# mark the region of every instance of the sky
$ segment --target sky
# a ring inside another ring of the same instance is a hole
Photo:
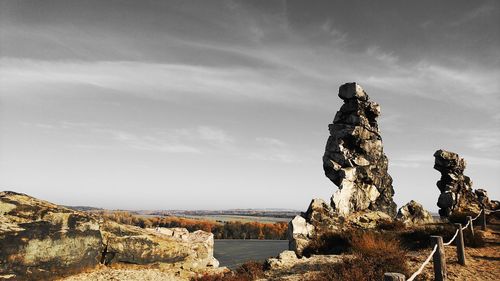
[[[433,169],[433,153],[439,149],[451,150],[464,157],[468,163],[465,174],[471,177],[475,188],[487,189],[491,198],[500,199],[500,1],[318,1],[294,0],[224,1],[198,0],[160,1],[76,0],[44,1],[0,0],[0,190],[14,190],[60,204],[93,206],[114,209],[192,209],[281,208],[305,210],[313,197],[328,200],[338,188],[323,175],[322,158],[328,134],[328,125],[342,104],[337,95],[340,84],[356,81],[381,106],[380,127],[398,207],[413,199],[432,211],[437,211],[439,172]]]

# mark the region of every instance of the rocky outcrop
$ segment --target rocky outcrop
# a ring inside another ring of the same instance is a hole
[[[102,250],[102,237],[99,228],[99,221],[94,217],[21,194],[10,192],[0,192],[0,276],[4,276],[6,280],[50,280],[55,275],[69,274],[97,266]]]
[[[72,210],[22,194],[11,192],[0,192],[0,280],[51,280],[57,277],[83,271],[94,267],[100,263],[108,264],[116,262],[139,264],[166,263],[193,270],[219,265],[213,257],[213,234],[200,231],[189,233],[184,229],[144,229],[103,220],[98,216]]]
[[[443,150],[439,150],[434,153],[435,161],[434,169],[438,170],[441,174],[441,179],[436,183],[441,193],[438,199],[437,205],[440,208],[439,213],[441,217],[447,217],[454,213],[479,213],[481,210],[481,204],[477,196],[472,189],[472,183],[471,179],[463,174],[466,167],[466,163],[465,160],[455,153]]]
[[[394,190],[392,186],[392,179],[388,172],[388,160],[383,151],[382,140],[376,119],[380,114],[380,107],[377,103],[370,101],[368,96],[361,86],[355,83],[346,83],[339,88],[339,97],[345,102],[335,116],[333,123],[329,125],[330,133],[323,158],[323,165],[325,174],[339,189],[333,196],[331,202],[333,208],[341,215],[346,216],[352,213],[362,211],[381,211],[392,217],[396,216],[396,205],[393,200]]]
[[[396,217],[397,220],[402,222],[406,226],[412,226],[426,224],[435,222],[432,216],[428,211],[424,209],[422,205],[412,199],[410,202],[400,208]]]
[[[477,189],[476,188],[475,193],[481,206],[489,210],[495,210],[500,209],[500,202],[495,200],[490,200],[487,194],[487,191],[483,189]]]
[[[294,218],[289,225],[289,249],[294,251],[300,256],[314,235],[318,236],[327,232],[342,231],[348,228],[373,228],[394,218],[396,214],[396,205],[393,200],[394,191],[392,185],[392,179],[388,173],[388,160],[383,151],[382,141],[376,120],[380,113],[380,108],[378,104],[370,100],[365,91],[357,83],[346,83],[339,88],[339,96],[344,103],[329,126],[330,133],[323,158],[323,166],[325,174],[340,189],[333,194],[330,205],[320,199],[312,200],[306,212]]]
[[[202,231],[197,231],[190,233],[185,229],[175,229],[169,233],[168,229],[144,229],[132,226],[125,225],[110,221],[106,221],[101,226],[101,231],[103,239],[104,249],[102,257],[102,262],[107,265],[116,262],[139,264],[164,263],[177,263],[185,269],[197,269],[215,265],[213,250],[214,241],[213,234]]]

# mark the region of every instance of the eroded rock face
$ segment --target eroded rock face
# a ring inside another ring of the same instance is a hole
[[[94,267],[100,263],[108,264],[117,262],[138,264],[163,263],[189,270],[197,270],[209,267],[218,267],[218,262],[213,258],[214,235],[203,231],[189,232],[185,229],[173,228],[143,229],[138,227],[120,224],[112,221],[105,221],[96,216],[72,210],[22,194],[11,192],[0,192],[0,280],[52,280],[60,276],[80,272]]]
[[[370,101],[368,96],[361,86],[355,83],[348,83],[341,86],[339,90],[339,97],[345,102],[335,116],[333,123],[329,125],[330,133],[323,158],[323,166],[326,176],[340,189],[333,195],[331,205],[339,214],[346,216],[352,213],[362,211],[381,211],[392,217],[396,216],[396,205],[393,200],[394,190],[392,186],[392,179],[388,172],[388,160],[383,151],[382,140],[376,119],[380,114],[380,107],[377,103]]]
[[[412,199],[410,202],[403,206],[398,210],[397,219],[407,226],[412,226],[430,223],[434,222],[432,215],[428,211],[424,209],[422,205]]]
[[[441,174],[441,179],[437,182],[437,186],[441,192],[437,204],[440,209],[439,212],[440,216],[447,217],[455,212],[460,213],[479,213],[481,210],[481,205],[477,195],[473,192],[471,179],[463,174],[466,166],[465,160],[455,153],[443,150],[439,150],[434,153],[435,161],[434,169],[438,170]]]
[[[102,238],[99,229],[99,221],[95,218],[84,213],[78,212],[21,194],[13,192],[0,192],[0,276],[11,276],[5,280],[52,280],[54,276],[78,272],[96,266],[99,262],[99,258],[102,251]]]
[[[110,221],[107,221],[102,224],[101,229],[105,251],[103,255],[103,263],[107,265],[116,262],[139,264],[162,263],[180,263],[184,269],[198,269],[213,265],[213,249],[214,241],[213,234],[202,231],[197,231],[190,233],[185,229],[175,229],[169,233],[167,229],[144,229],[133,226],[125,225]]]

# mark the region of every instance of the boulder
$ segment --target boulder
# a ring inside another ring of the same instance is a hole
[[[314,226],[306,221],[306,219],[301,216],[297,215],[296,217],[289,222],[287,235],[289,242],[289,250],[294,251],[297,255],[301,256],[303,251],[308,245],[310,240],[314,234]]]
[[[298,258],[295,252],[293,251],[287,250],[289,251],[285,251],[281,252],[277,258],[270,258],[266,260],[266,264],[267,268],[273,270],[285,268],[290,268],[294,266],[297,262]]]
[[[432,216],[428,211],[424,209],[422,205],[412,199],[410,202],[400,208],[396,217],[396,219],[402,222],[406,226],[412,226],[426,224],[435,222]]]
[[[441,179],[436,183],[441,193],[438,199],[437,205],[440,208],[439,213],[441,217],[448,217],[454,213],[463,213],[476,214],[480,212],[482,207],[482,203],[472,188],[472,183],[471,179],[463,174],[466,167],[466,161],[457,154],[453,152],[442,150],[438,150],[434,153],[435,161],[434,168],[441,173]],[[479,192],[481,194],[485,193]]]
[[[173,264],[178,264],[185,269],[198,269],[213,265],[213,249],[214,241],[213,234],[202,231],[197,231],[190,233],[185,229],[144,229],[133,226],[125,225],[110,221],[105,221],[101,227],[101,232],[103,237],[104,249],[102,256],[102,262],[107,265],[116,262],[136,264],[166,263]],[[179,234],[176,236],[172,234]]]
[[[383,151],[382,140],[378,126],[377,118],[380,114],[380,107],[377,103],[370,101],[368,96],[361,86],[355,83],[346,83],[339,88],[339,97],[345,102],[335,116],[333,123],[329,125],[330,135],[327,142],[323,159],[323,166],[325,174],[340,189],[332,196],[331,203],[334,210],[344,217],[352,213],[363,211],[381,211],[393,218],[396,214],[396,205],[393,200],[394,190],[392,186],[392,179],[388,172],[388,160]]]
[[[180,268],[194,271],[208,267],[218,267],[218,262],[213,256],[214,239],[213,234],[202,231],[189,232],[185,229],[175,228],[144,229],[101,219],[96,215],[72,210],[22,194],[7,191],[0,194],[0,280],[52,280],[62,276],[87,270],[94,267],[100,263],[107,264],[118,262],[130,264],[166,264]]]
[[[88,214],[72,210],[19,193],[7,191],[0,194],[0,279],[9,280],[50,280],[58,276],[66,275],[79,272],[97,266],[102,250],[102,238],[98,219]]]

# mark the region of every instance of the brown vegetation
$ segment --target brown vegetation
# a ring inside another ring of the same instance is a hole
[[[168,227],[166,228],[179,227],[185,228],[191,231],[201,230],[213,233],[216,240],[217,239],[286,239],[287,223],[283,222],[270,223],[250,222],[243,223],[238,221],[221,223],[207,220],[184,218],[171,216],[157,217],[143,217],[135,215],[129,212],[121,211],[103,211],[98,213],[106,218],[120,223],[137,226],[142,228],[161,227]]]
[[[251,281],[260,278],[264,277],[264,264],[260,262],[251,261],[243,264],[233,272],[230,272],[218,274],[205,274],[201,276],[193,278],[192,281]]]
[[[325,266],[321,275],[317,277],[316,281],[338,280],[351,281],[359,281],[382,280],[385,272],[399,272],[408,275],[409,271],[406,262],[406,251],[400,246],[400,242],[395,238],[386,236],[381,233],[369,232],[357,232],[350,235],[349,242],[354,258],[350,259],[346,259],[342,262],[337,264]]]

